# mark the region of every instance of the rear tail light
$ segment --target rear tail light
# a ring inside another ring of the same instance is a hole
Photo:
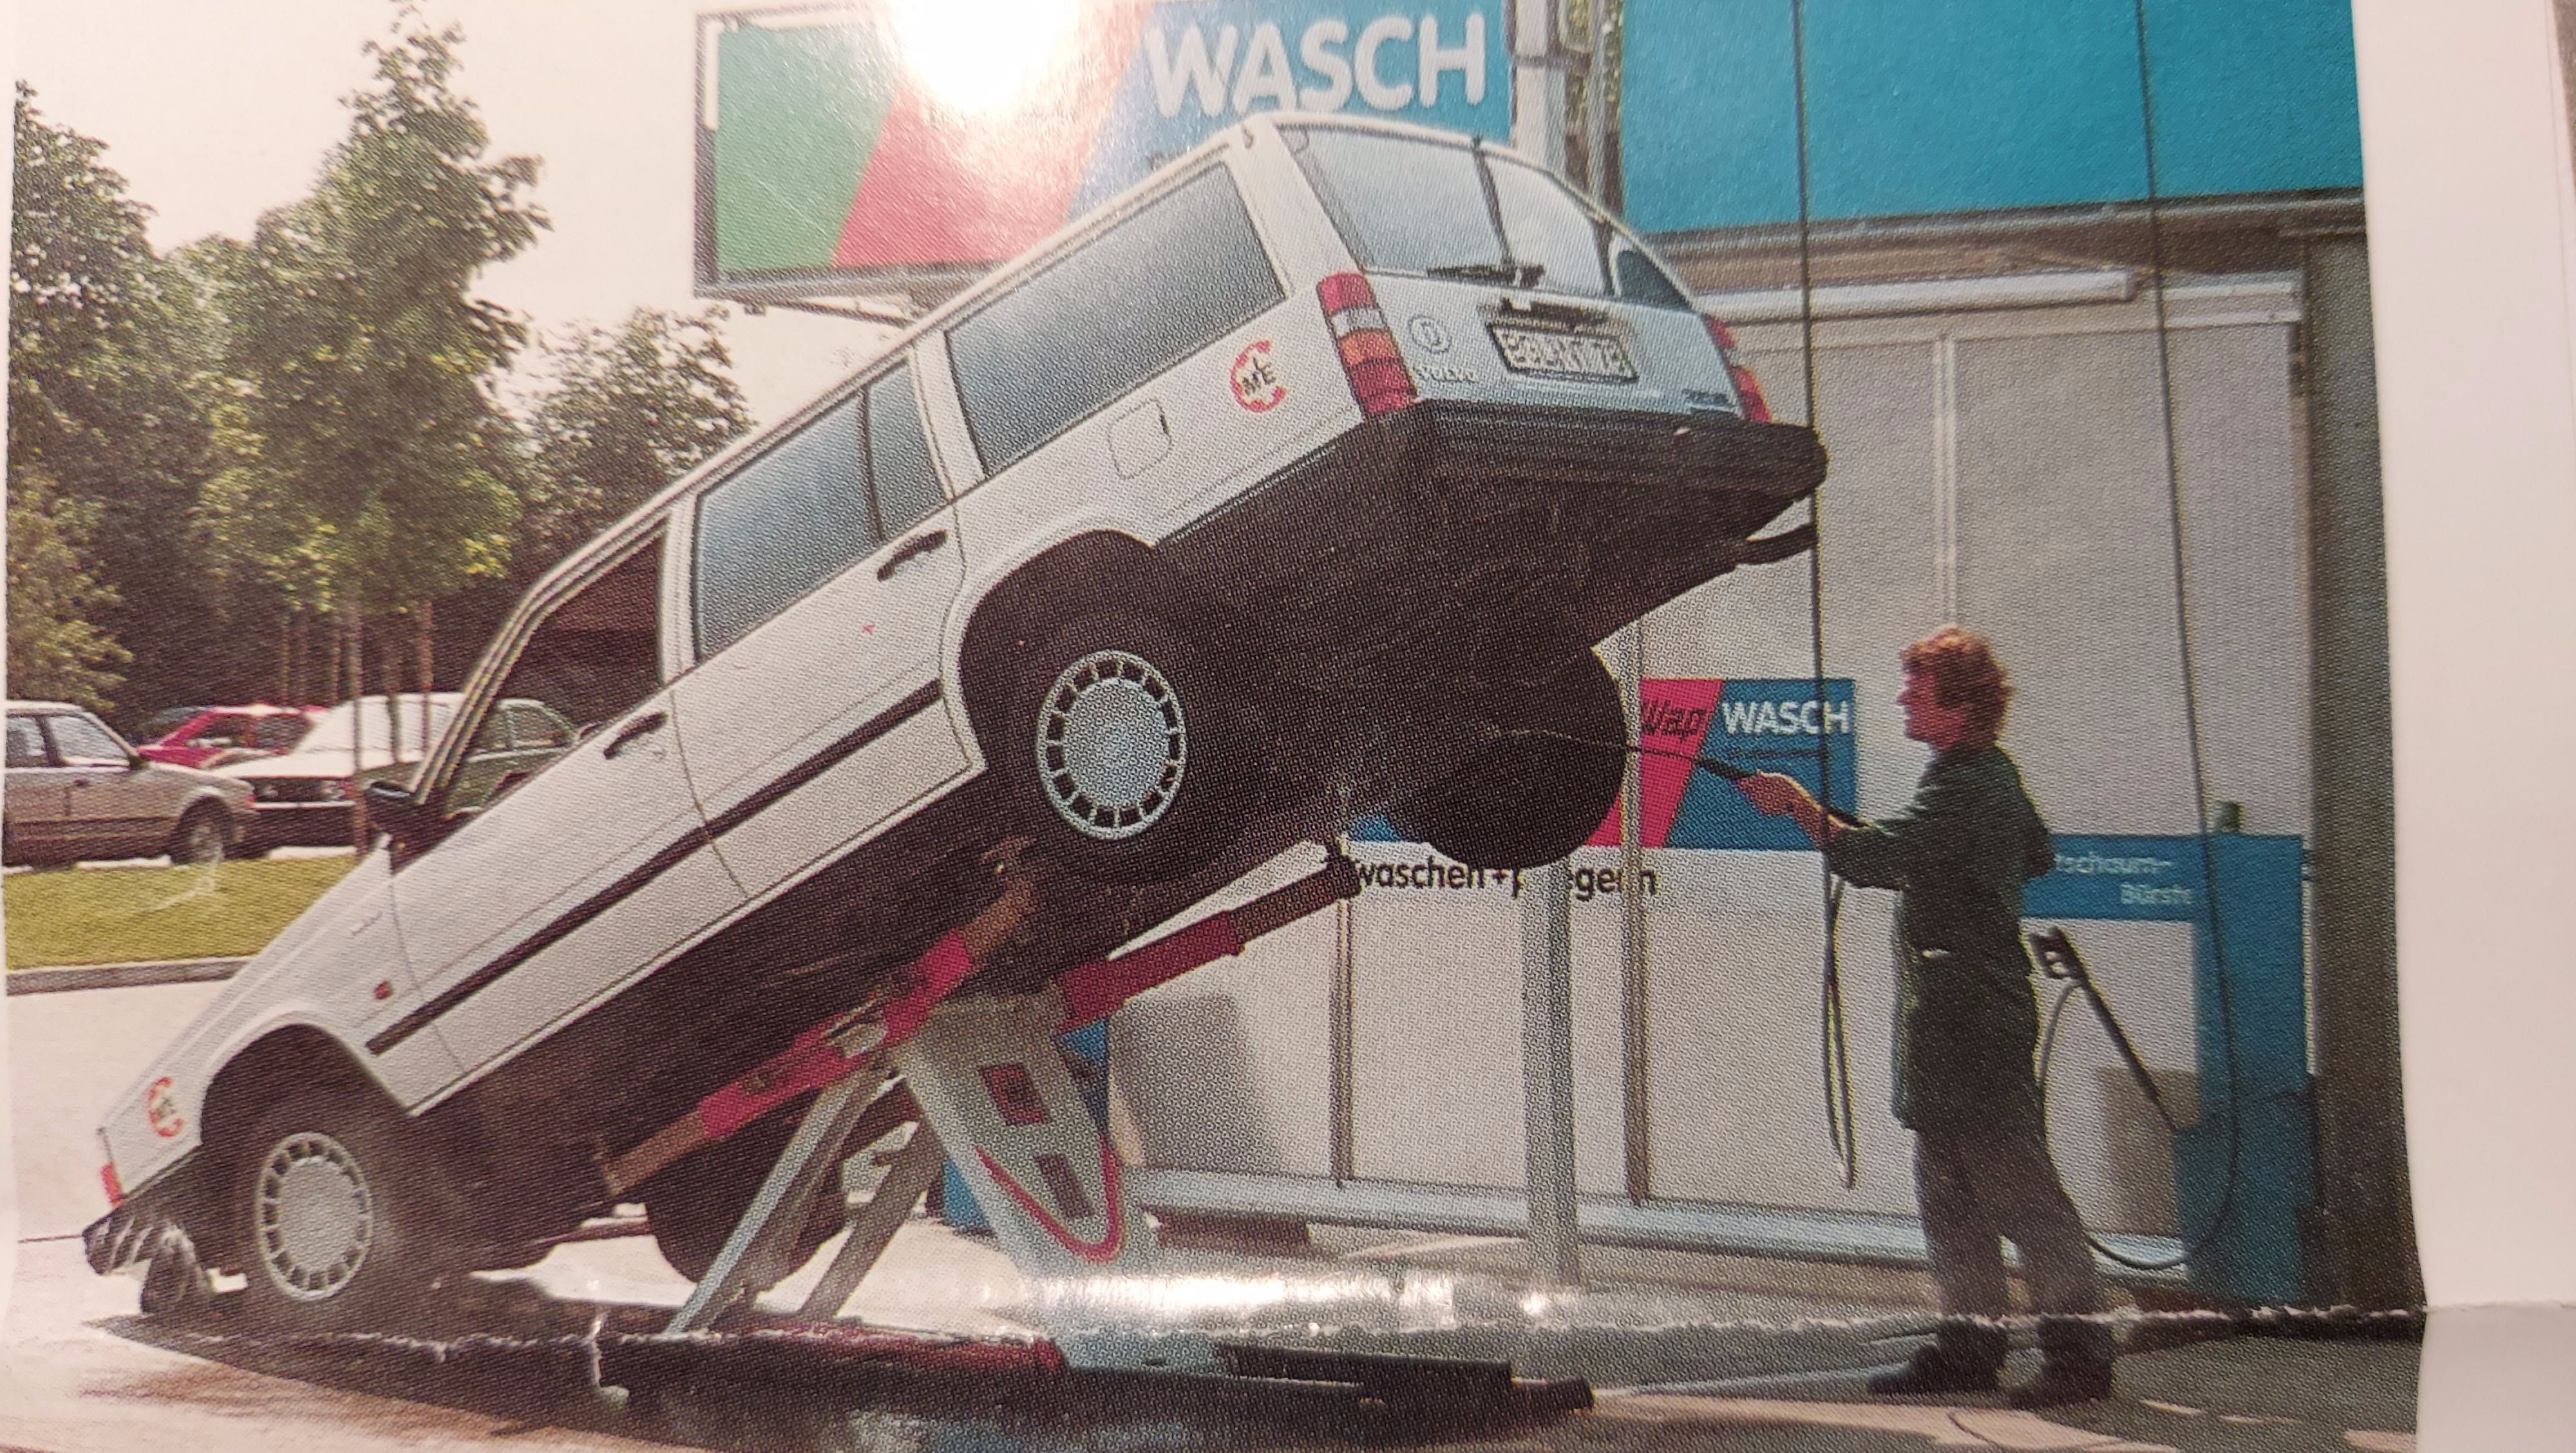
[[[121,1204],[124,1194],[120,1179],[112,1161],[103,1164],[100,1171],[102,1184],[108,1204],[112,1209]]]
[[[1703,314],[1703,321],[1737,392],[1747,419],[1757,422],[1769,422],[1771,415],[1759,384],[1750,368],[1741,361],[1737,340],[1729,327],[1715,316]]]
[[[1316,288],[1352,391],[1365,416],[1374,417],[1404,408],[1417,400],[1417,392],[1367,278],[1355,272],[1325,276]]]

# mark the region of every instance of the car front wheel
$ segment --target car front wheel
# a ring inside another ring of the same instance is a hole
[[[442,1247],[431,1170],[417,1154],[405,1155],[399,1116],[352,1093],[309,1092],[291,1095],[258,1118],[236,1167],[233,1201],[239,1224],[247,1305],[260,1322],[292,1329],[323,1330],[378,1328],[418,1318],[420,1297],[435,1279]]]

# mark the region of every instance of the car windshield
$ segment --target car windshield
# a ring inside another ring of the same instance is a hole
[[[1364,269],[1507,284],[1547,292],[1619,298],[1659,307],[1688,309],[1688,298],[1633,240],[1554,177],[1505,153],[1449,142],[1325,126],[1289,127],[1289,142],[1327,211]]]
[[[200,715],[200,709],[193,706],[160,710],[144,720],[139,730],[140,738],[146,741],[155,741]]]
[[[426,755],[452,721],[456,703],[452,695],[430,697],[425,728],[421,696],[405,694],[394,705],[381,695],[333,706],[298,744],[299,750],[352,750],[362,725],[366,750],[371,754],[385,752],[393,743],[395,726],[399,723],[401,760],[412,760]]]

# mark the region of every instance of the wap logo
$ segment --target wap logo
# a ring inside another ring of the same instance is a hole
[[[1836,807],[1850,812],[1856,799],[1856,750],[1853,729],[1853,682],[1829,678],[1821,706],[1812,679],[1647,679],[1641,692],[1638,743],[1657,750],[1640,756],[1642,843],[1646,847],[1727,850],[1804,850],[1812,846],[1791,822],[1757,812],[1730,783],[1685,758],[1708,755],[1751,769],[1789,774]],[[1616,803],[1587,846],[1616,847],[1624,841],[1621,814]],[[1375,816],[1353,828],[1356,841],[1399,841],[1386,820]],[[1829,793],[1820,788],[1820,740],[1833,783]]]

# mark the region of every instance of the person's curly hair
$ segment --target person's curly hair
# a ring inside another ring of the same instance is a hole
[[[1966,710],[1965,733],[1960,745],[1974,747],[1990,745],[2000,736],[2013,689],[1987,638],[1956,625],[1946,625],[1902,650],[1901,661],[1906,670],[1923,672],[1942,707]]]

